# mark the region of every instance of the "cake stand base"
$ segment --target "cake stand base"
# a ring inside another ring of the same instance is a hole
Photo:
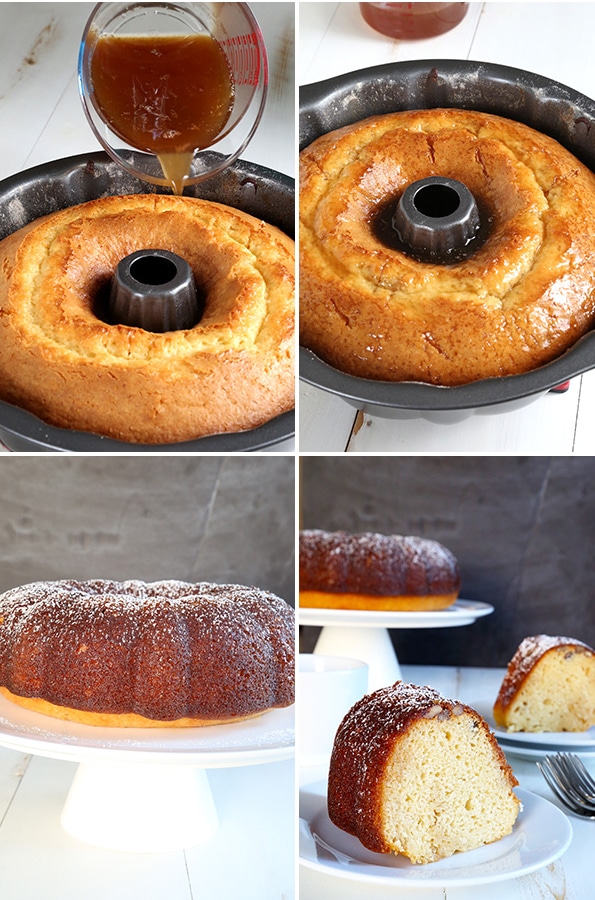
[[[137,763],[84,762],[79,765],[62,813],[61,823],[70,835],[86,843],[107,849],[134,852],[162,852],[179,850],[202,843],[213,837],[218,828],[218,818],[206,771],[183,766]]]
[[[367,663],[369,672],[368,691],[371,692],[381,687],[394,683],[402,677],[398,659],[391,640],[389,631],[385,628],[356,628],[349,626],[327,626],[323,627],[314,649],[314,653],[355,658]]]
[[[67,832],[81,841],[108,849],[135,852],[162,852],[179,850],[208,841],[218,830],[218,817],[207,775],[210,770],[260,765],[293,758],[295,749],[294,708],[290,706],[272,710],[260,716],[221,725],[192,728],[122,728],[94,726],[52,718],[17,705],[0,694],[0,745],[15,750],[79,764],[62,815],[62,825]]]

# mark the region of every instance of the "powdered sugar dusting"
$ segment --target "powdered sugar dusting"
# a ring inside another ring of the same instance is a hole
[[[269,592],[241,585],[193,584],[172,580],[150,583],[133,580],[125,582],[99,580],[84,582],[66,581],[40,582],[16,588],[0,596],[0,683],[20,696],[39,696],[55,704],[93,711],[138,713],[147,717],[167,720],[181,717],[224,718],[249,714],[273,706],[283,706],[294,702],[294,612],[284,601]]]
[[[386,535],[374,532],[350,533],[345,531],[329,532],[314,529],[301,531],[300,536],[300,589],[306,591],[350,592],[383,595],[411,594],[420,595],[451,593],[460,588],[460,577],[457,560],[449,550],[437,541],[414,536]]]

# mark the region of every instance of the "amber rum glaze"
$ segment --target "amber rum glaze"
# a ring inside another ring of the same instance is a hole
[[[91,61],[91,77],[96,103],[113,132],[134,148],[156,154],[167,177],[176,193],[181,193],[184,177],[188,174],[194,152],[211,145],[222,132],[229,118],[233,101],[233,79],[225,54],[217,41],[209,35],[103,35],[98,38]]]

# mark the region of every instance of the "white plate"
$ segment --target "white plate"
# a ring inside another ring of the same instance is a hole
[[[423,628],[454,627],[472,623],[478,618],[492,613],[494,608],[485,602],[464,600],[460,599],[444,610],[411,612],[363,610],[349,610],[323,609],[299,607],[299,621],[301,625],[330,626],[350,626],[388,628]]]
[[[160,763],[215,768],[263,763],[289,758],[294,755],[294,706],[273,710],[261,716],[233,724],[192,728],[106,728],[64,721],[24,709],[0,695],[0,745],[44,756],[84,762],[108,758],[113,763],[127,761]]]
[[[583,732],[510,732],[500,729],[495,723],[492,709],[484,704],[479,704],[475,707],[486,720],[499,743],[504,747],[519,751],[518,755],[537,756],[558,751],[595,754],[595,726]]]
[[[567,748],[546,745],[540,746],[533,745],[528,747],[520,745],[508,744],[505,740],[499,739],[500,746],[507,756],[512,756],[525,759],[543,759],[546,755],[560,751],[567,751]],[[575,753],[583,758],[595,757],[595,748],[587,750],[573,748],[571,752]]]
[[[521,758],[538,759],[555,752],[571,752],[584,757],[590,757],[595,756],[595,728],[591,728],[587,732],[577,733],[560,732],[556,733],[511,733],[495,730],[494,733],[500,745],[505,752]]]
[[[457,854],[434,863],[415,865],[402,855],[380,854],[367,850],[358,839],[336,828],[329,819],[326,807],[326,786],[323,782],[303,788],[300,794],[300,865],[337,877],[372,884],[418,888],[464,886],[497,882],[519,877],[550,864],[564,853],[572,841],[572,828],[566,816],[555,806],[539,796],[520,789],[516,792],[523,805],[511,835],[478,849]]]

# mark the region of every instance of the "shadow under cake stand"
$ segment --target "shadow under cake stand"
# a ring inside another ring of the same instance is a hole
[[[109,849],[136,852],[158,852],[184,849],[209,840],[218,830],[218,816],[207,774],[208,769],[258,765],[289,759],[294,755],[294,708],[276,709],[254,718],[232,724],[194,728],[105,728],[58,720],[24,709],[0,696],[0,745],[19,751],[79,763],[61,815],[62,825],[69,834],[87,843]]]
[[[411,612],[325,609],[300,607],[299,614],[300,625],[321,626],[322,628],[313,653],[355,658],[367,662],[369,669],[368,691],[372,691],[401,679],[400,665],[390,635],[390,629],[415,629],[457,627],[472,624],[479,618],[492,613],[494,608],[485,602],[460,599],[444,610]]]

